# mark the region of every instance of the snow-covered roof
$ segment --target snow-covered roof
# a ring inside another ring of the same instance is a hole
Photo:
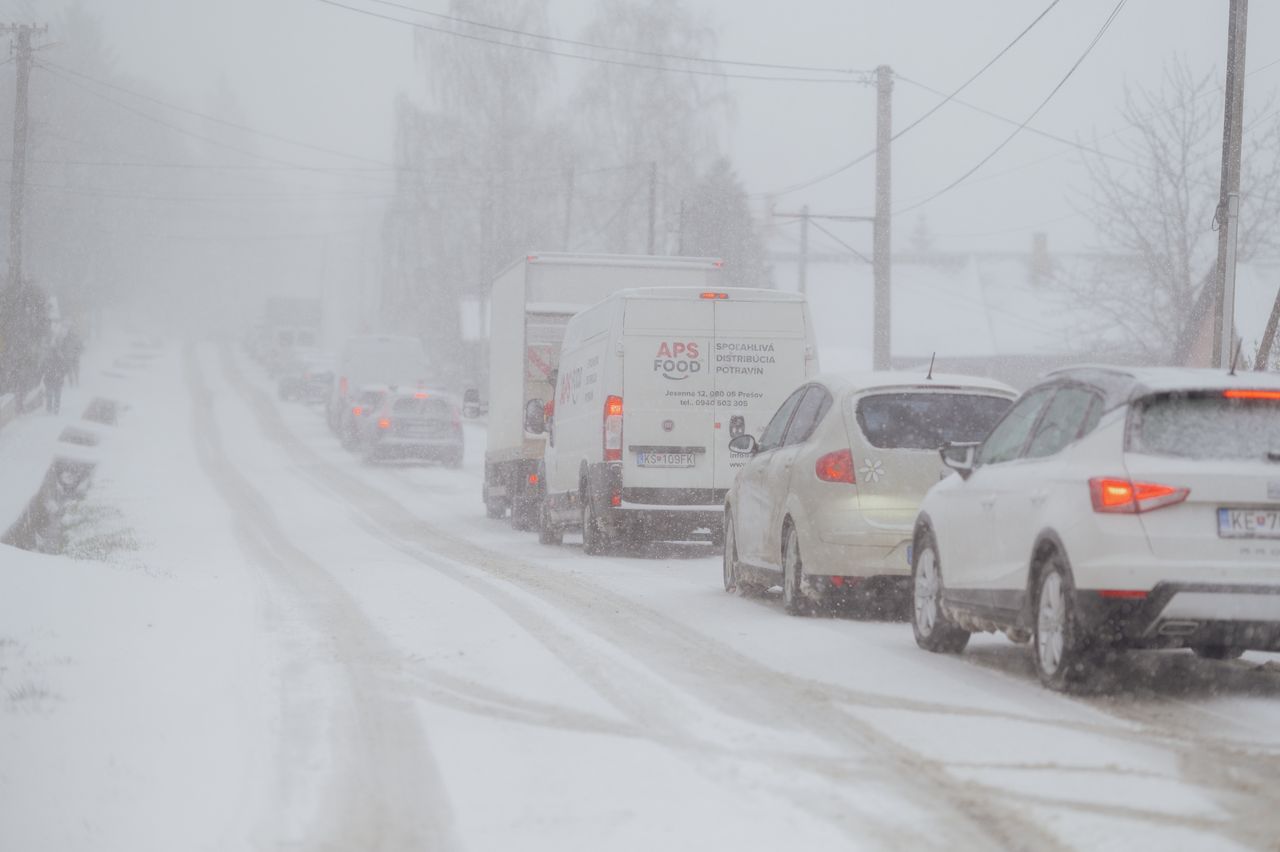
[[[925,372],[896,370],[892,371],[851,371],[825,372],[816,378],[834,388],[850,388],[862,390],[876,389],[923,388],[935,389],[956,388],[979,390],[994,390],[1016,395],[1017,391],[1005,383],[986,377],[935,372],[930,380]]]

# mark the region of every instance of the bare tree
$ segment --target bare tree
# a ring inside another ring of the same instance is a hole
[[[1180,57],[1168,62],[1159,89],[1126,88],[1122,117],[1128,127],[1118,135],[1124,153],[1117,155],[1086,154],[1084,161],[1092,181],[1085,211],[1098,231],[1101,253],[1089,272],[1061,283],[1073,303],[1090,306],[1090,317],[1105,316],[1110,322],[1081,329],[1081,342],[1096,351],[1101,349],[1165,361],[1197,313],[1213,307],[1209,295],[1216,253],[1213,219],[1218,202],[1223,97],[1214,72],[1197,77]],[[1262,117],[1246,125],[1242,164],[1241,223],[1238,258],[1243,263],[1280,246],[1280,122],[1274,114],[1274,96],[1250,111]]]

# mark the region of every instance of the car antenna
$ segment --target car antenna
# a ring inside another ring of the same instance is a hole
[[[1238,362],[1241,352],[1243,342],[1243,338],[1239,338],[1235,350],[1232,360],[1229,373],[1230,376],[1235,376]]]
[[[932,374],[936,357],[936,350],[932,355],[926,380],[933,380]]]

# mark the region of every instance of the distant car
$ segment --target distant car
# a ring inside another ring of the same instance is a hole
[[[464,445],[460,408],[457,401],[449,395],[432,391],[390,391],[384,395],[359,422],[359,450],[366,461],[409,459],[436,461],[453,468],[461,467],[463,461]]]
[[[372,385],[360,388],[354,395],[350,406],[339,415],[339,437],[345,449],[354,450],[359,448],[363,431],[363,424],[368,421],[378,407],[391,391],[387,386]]]
[[[1017,392],[993,380],[962,376],[885,373],[822,375],[791,393],[758,437],[748,434],[735,435],[728,446],[744,460],[725,502],[724,585],[727,592],[756,593],[781,583],[785,610],[804,615],[825,599],[893,592],[905,603],[909,586],[908,550],[920,499],[945,470],[937,453],[947,442],[979,440],[1002,417]]]
[[[1115,648],[1190,648],[1202,658],[1232,658],[1249,649],[1280,651],[1280,377],[1270,374],[1180,369],[1076,368],[1055,373],[1022,396],[981,445],[955,445],[942,452],[947,464],[960,473],[935,485],[924,500],[914,533],[913,622],[917,644],[930,651],[959,652],[973,631],[1003,630],[1013,641],[1032,642],[1034,664],[1044,685],[1062,690],[1088,682],[1091,671]]]
[[[334,369],[333,359],[322,351],[313,349],[300,349],[294,351],[279,375],[277,383],[278,397],[283,400],[302,400],[308,402],[324,402],[333,381]]]

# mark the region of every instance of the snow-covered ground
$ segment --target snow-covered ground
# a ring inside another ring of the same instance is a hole
[[[35,415],[0,433],[0,465],[38,465],[93,394],[128,406],[87,453],[99,463],[66,555],[41,555],[0,546],[0,849],[155,850],[196,849],[990,849],[1273,848],[1280,831],[1280,656],[1259,654],[1216,665],[1183,653],[1134,655],[1118,664],[1115,692],[1090,698],[1052,695],[1037,684],[1024,648],[979,636],[958,659],[917,650],[908,625],[841,618],[788,619],[776,599],[746,600],[722,592],[718,556],[703,546],[664,546],[626,557],[586,558],[574,540],[553,548],[484,516],[479,494],[484,433],[469,425],[465,468],[366,466],[340,449],[313,408],[277,402],[269,382],[232,347],[166,342],[156,358],[119,357],[135,351],[124,337],[104,344],[59,418]],[[18,484],[4,479],[5,506],[22,503]]]

